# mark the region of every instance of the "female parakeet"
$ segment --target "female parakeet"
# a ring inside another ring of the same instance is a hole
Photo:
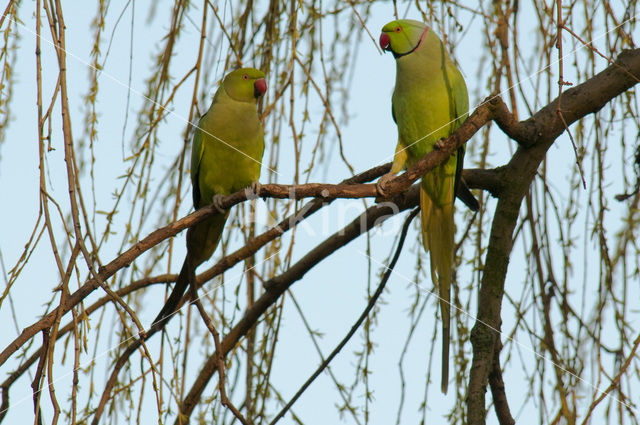
[[[392,52],[396,61],[396,83],[392,98],[392,114],[398,129],[398,140],[391,172],[395,173],[413,164],[435,148],[439,140],[452,134],[468,117],[468,93],[463,77],[450,58],[438,36],[423,23],[412,20],[396,20],[385,25],[380,36],[380,45],[384,51]],[[477,202],[460,180],[464,151],[462,147],[444,163],[422,177],[420,199],[423,247],[430,253],[432,279],[439,292],[443,334],[441,390],[447,393],[448,379],[450,326],[450,290],[453,259],[455,226],[453,221],[454,209],[454,200],[456,193],[471,209],[477,209]]]
[[[191,174],[193,202],[196,209],[212,203],[217,204],[217,198],[239,191],[257,182],[260,174],[261,162],[264,150],[264,133],[257,111],[257,99],[266,92],[265,74],[261,71],[251,68],[242,68],[230,72],[224,79],[214,96],[210,108],[200,119],[193,137],[191,157]],[[163,308],[155,319],[154,323],[166,320],[176,309],[197,267],[211,257],[219,242],[228,213],[218,208],[219,212],[187,230],[187,254],[174,288]]]

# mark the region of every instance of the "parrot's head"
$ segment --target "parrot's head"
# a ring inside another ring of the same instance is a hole
[[[264,72],[253,68],[240,68],[231,72],[224,78],[223,83],[224,88],[227,94],[235,100],[245,102],[254,102],[266,92],[267,87]]]
[[[379,42],[383,51],[391,51],[396,59],[412,52],[420,46],[425,35],[428,31],[429,27],[423,23],[415,20],[402,19],[393,21],[388,23],[383,27]]]

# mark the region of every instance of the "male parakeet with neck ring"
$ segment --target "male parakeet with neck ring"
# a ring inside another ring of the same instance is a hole
[[[392,98],[392,114],[398,129],[398,140],[391,172],[395,174],[404,168],[409,167],[435,148],[440,139],[448,137],[464,122],[468,115],[468,95],[466,85],[460,72],[452,61],[439,37],[422,22],[402,19],[390,22],[383,27],[379,42],[383,50],[392,52],[396,61],[396,83]],[[433,282],[439,291],[443,333],[441,391],[447,393],[448,379],[450,328],[450,291],[453,261],[455,225],[453,221],[454,211],[454,201],[456,194],[472,209],[478,209],[478,203],[460,179],[464,153],[463,146],[444,163],[422,177],[420,196],[422,239],[425,250],[430,253],[431,273]]]
[[[211,257],[220,240],[228,213],[217,206],[219,198],[256,184],[259,178],[264,147],[264,132],[257,110],[257,101],[266,91],[265,75],[262,71],[251,68],[242,68],[230,72],[224,79],[214,96],[210,108],[200,119],[193,135],[191,158],[191,174],[193,202],[195,209],[214,203],[219,212],[187,230],[187,255],[173,290],[154,322],[164,321],[174,312],[195,272],[195,268]]]

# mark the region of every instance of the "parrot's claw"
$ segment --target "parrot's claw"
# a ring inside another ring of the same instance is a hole
[[[253,200],[258,199],[261,191],[262,186],[260,182],[258,181],[253,181],[250,186],[245,189],[245,193],[247,200]]]
[[[445,147],[445,139],[439,139],[434,145],[434,150],[443,150]]]
[[[376,188],[379,195],[383,198],[387,198],[388,196],[388,191],[387,193],[389,182],[392,180],[396,177],[394,173],[388,173],[380,177],[376,184]]]
[[[212,204],[217,211],[222,214],[226,214],[226,209],[222,207],[222,201],[224,197],[223,195],[219,194],[215,194],[212,199]]]

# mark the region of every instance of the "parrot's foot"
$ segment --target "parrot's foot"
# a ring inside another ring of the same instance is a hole
[[[389,194],[388,193],[388,188],[390,181],[391,181],[397,176],[393,173],[388,173],[380,177],[376,184],[376,188],[379,195],[383,198],[388,198]]]
[[[434,145],[434,150],[443,150],[445,147],[445,140],[444,138],[440,138]]]
[[[217,211],[222,214],[226,214],[226,209],[222,207],[222,201],[224,197],[223,195],[219,194],[215,194],[212,199],[212,204]]]
[[[253,181],[250,186],[245,189],[245,193],[247,200],[251,200],[258,199],[259,197],[262,185],[259,181]]]

